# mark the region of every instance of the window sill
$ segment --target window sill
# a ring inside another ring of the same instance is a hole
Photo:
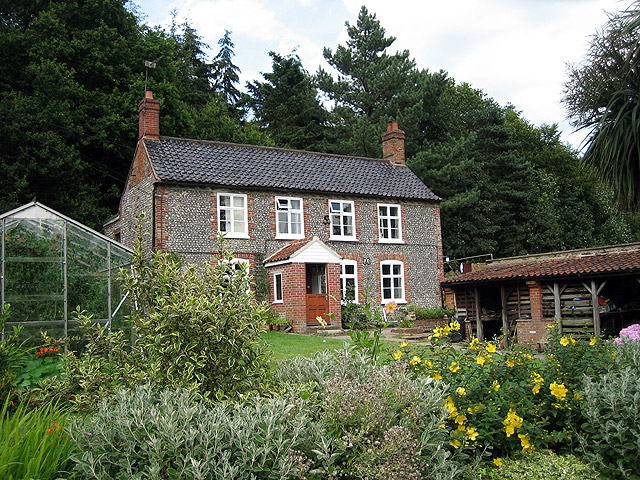
[[[331,237],[330,236],[329,241],[351,242],[358,242],[359,240],[355,237]]]
[[[280,301],[274,301],[271,303],[275,305],[278,304],[284,304],[284,301],[282,300],[278,300]]]
[[[401,299],[393,299],[383,300],[381,304],[383,306],[389,303],[395,302],[397,305],[404,304],[408,304],[407,300],[403,298]]]
[[[276,234],[275,239],[276,240],[297,240],[305,238],[304,235],[290,235]]]
[[[379,237],[378,242],[380,244],[404,244],[407,243],[403,240],[396,240],[380,239]]]
[[[226,233],[218,232],[226,239],[250,239],[249,235],[242,235],[236,234]]]

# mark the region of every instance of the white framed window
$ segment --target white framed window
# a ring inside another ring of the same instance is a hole
[[[247,194],[217,193],[218,231],[225,236],[229,238],[249,238],[248,231]]]
[[[343,260],[340,265],[341,295],[342,304],[349,303],[358,303],[358,290],[357,267],[357,261],[353,260]]]
[[[400,261],[389,260],[380,262],[381,280],[381,293],[382,303],[385,304],[394,301],[397,303],[406,303],[405,296],[404,271],[404,264]]]
[[[378,203],[378,219],[379,241],[381,243],[402,243],[401,213],[401,206],[398,204],[382,204]]]
[[[273,279],[274,291],[274,299],[273,303],[283,303],[283,280],[282,273],[274,273]]]
[[[276,238],[281,239],[300,239],[304,237],[303,201],[302,198],[294,197],[275,197],[276,219]]]
[[[354,201],[338,200],[329,200],[330,226],[330,240],[356,240],[355,217]]]

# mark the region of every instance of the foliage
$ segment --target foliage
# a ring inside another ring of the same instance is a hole
[[[68,341],[81,345],[81,351],[75,353],[71,348],[62,356],[60,366],[61,375],[43,378],[37,386],[25,385],[23,396],[45,404],[56,402],[67,405],[73,410],[83,412],[91,412],[96,409],[101,399],[112,396],[118,389],[137,385],[156,375],[153,367],[137,348],[132,348],[130,340],[123,331],[106,332],[103,326],[92,321],[92,316],[78,310],[73,314],[78,322],[80,336],[70,337]],[[63,344],[45,334],[43,339],[48,348],[62,348]]]
[[[355,26],[346,22],[348,38],[346,46],[340,45],[333,51],[325,46],[323,53],[326,60],[338,73],[337,80],[321,68],[317,71],[316,80],[319,87],[334,103],[332,113],[334,123],[344,130],[338,137],[339,144],[337,148],[338,152],[380,158],[381,148],[379,137],[390,117],[398,116],[400,98],[405,98],[411,87],[411,72],[416,67],[407,50],[391,55],[385,51],[395,42],[395,37],[387,37],[385,30],[375,16],[362,5]]]
[[[410,304],[407,308],[409,312],[414,312],[417,320],[432,319],[440,319],[446,316],[453,317],[455,314],[455,310],[451,309],[441,308],[429,308],[414,304]]]
[[[577,456],[570,454],[559,455],[550,451],[536,451],[517,456],[509,457],[502,459],[496,459],[499,466],[494,464],[490,467],[484,467],[471,472],[463,478],[470,480],[538,480],[542,478],[552,478],[556,480],[597,480],[602,478],[591,464],[586,463]]]
[[[15,387],[16,379],[18,372],[24,365],[31,350],[25,347],[25,342],[19,342],[18,338],[22,327],[14,327],[12,335],[5,331],[5,325],[11,315],[11,309],[10,304],[5,304],[0,314],[0,332],[4,332],[4,337],[0,341],[0,402],[11,397]]]
[[[347,325],[351,339],[356,349],[366,352],[370,355],[372,361],[375,361],[379,352],[380,342],[382,331],[387,325],[380,307],[372,302],[370,293],[371,287],[369,287],[367,291],[362,293],[363,303],[359,304],[352,302],[348,313],[351,320],[355,319],[359,323],[351,323]],[[384,306],[385,313],[392,313],[396,310],[397,306],[394,301]]]
[[[218,262],[197,267],[193,265],[184,266],[171,254],[156,252],[149,263],[142,249],[140,237],[134,249],[133,271],[124,275],[124,288],[136,301],[131,320],[138,336],[136,345],[144,354],[155,373],[154,381],[160,386],[173,388],[181,386],[209,397],[220,399],[256,389],[266,372],[267,362],[259,336],[269,311],[268,304],[254,302],[250,278],[244,264],[234,264],[232,254],[221,247],[217,253]]]
[[[230,37],[232,32],[225,29],[225,34],[218,42],[220,49],[218,53],[213,60],[213,75],[215,79],[215,87],[229,105],[235,105],[242,95],[235,85],[239,82],[239,77],[240,69],[232,62],[235,55],[233,51],[234,45]]]
[[[329,460],[317,470],[321,478],[338,478],[373,479],[396,478],[419,479],[428,474],[428,478],[449,479],[454,478],[460,467],[457,460],[442,446],[447,434],[440,426],[445,414],[442,407],[444,384],[425,377],[410,379],[403,366],[393,365],[382,367],[371,362],[367,355],[355,349],[344,349],[339,351],[318,353],[311,358],[297,358],[283,362],[276,372],[280,380],[309,401],[318,422],[322,422],[330,438],[329,443],[318,452],[327,452],[318,458]]]
[[[111,401],[103,400],[98,411],[91,417],[77,419],[67,430],[82,453],[75,457],[76,468],[85,478],[106,479],[132,478],[237,479],[297,478],[308,467],[307,454],[311,454],[310,447],[317,440],[321,433],[304,408],[301,401],[292,398],[256,399],[245,404],[221,402],[210,405],[198,403],[193,393],[182,390],[157,390],[148,384],[132,390],[120,390]]]
[[[450,385],[445,403],[449,414],[446,425],[450,435],[449,441],[453,449],[478,455],[487,450],[494,459],[520,451],[527,452],[542,448],[552,448],[558,451],[570,448],[576,443],[575,426],[583,422],[580,412],[581,398],[581,381],[585,371],[596,375],[603,369],[593,364],[611,358],[610,344],[601,342],[572,342],[565,336],[566,342],[562,341],[549,355],[548,361],[537,360],[526,350],[515,348],[500,354],[500,344],[491,342],[482,344],[474,337],[467,348],[456,349],[438,341],[437,346],[420,349],[403,344],[393,356],[395,360],[407,364],[413,374],[442,379]]]
[[[68,473],[72,466],[70,459],[75,450],[74,444],[63,430],[69,417],[65,410],[55,405],[50,405],[29,409],[26,403],[19,404],[13,413],[9,413],[10,400],[6,399],[0,412],[0,478],[7,479],[37,479],[42,480],[57,479]]]
[[[264,82],[257,81],[247,83],[247,88],[250,94],[244,101],[251,108],[258,124],[269,134],[277,146],[316,151],[327,151],[330,147],[327,141],[328,131],[327,125],[328,115],[317,98],[317,92],[312,83],[312,79],[303,67],[300,58],[294,54],[282,56],[274,52],[269,52],[272,62],[272,72],[263,73]]]
[[[613,188],[616,199],[622,207],[635,211],[640,205],[640,191],[638,187],[640,176],[638,161],[640,154],[640,139],[637,128],[640,121],[640,84],[638,80],[637,70],[640,63],[640,39],[638,27],[640,23],[640,3],[634,0],[628,10],[611,15],[602,30],[592,37],[589,51],[584,62],[570,67],[569,78],[565,85],[565,104],[577,128],[589,129],[589,136],[586,142],[588,147],[584,160],[585,165],[591,168]]]
[[[20,390],[27,388],[32,388],[37,387],[40,382],[46,378],[53,377],[60,374],[62,369],[59,347],[41,347],[36,354],[25,359],[23,366],[18,371],[16,377],[16,388]]]
[[[609,477],[624,479],[640,479],[640,467],[638,460],[640,453],[640,445],[637,440],[640,436],[640,378],[637,367],[626,367],[619,371],[610,372],[595,378],[585,378],[583,389],[584,403],[581,410],[585,420],[581,427],[579,438],[582,451],[587,459]]]

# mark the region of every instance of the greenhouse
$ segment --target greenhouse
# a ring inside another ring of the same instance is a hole
[[[73,313],[78,307],[93,316],[94,321],[102,324],[109,330],[123,325],[125,298],[119,283],[120,269],[130,267],[133,252],[113,240],[35,201],[0,216],[1,239],[1,276],[0,281],[2,312],[9,306],[9,317],[2,334],[4,339],[5,329],[22,324],[24,337],[38,337],[41,330],[54,337],[68,337],[73,335],[77,325]]]

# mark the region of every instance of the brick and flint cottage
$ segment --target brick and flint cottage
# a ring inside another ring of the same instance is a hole
[[[158,101],[149,90],[139,104],[139,138],[120,204],[119,214],[105,225],[106,234],[128,246],[132,245],[137,234],[137,219],[141,212],[151,220],[146,238],[148,249],[176,252],[187,262],[200,264],[216,260],[217,240],[221,233],[225,238],[225,247],[233,252],[236,261],[246,263],[253,275],[259,268],[268,280],[271,305],[290,321],[295,331],[305,331],[308,325],[318,324],[318,315],[340,327],[341,303],[348,300],[363,302],[363,292],[378,303],[412,303],[430,307],[440,306],[440,282],[443,278],[439,199],[404,163],[404,132],[393,122],[382,135],[383,159],[354,157],[258,146],[160,136]]]

